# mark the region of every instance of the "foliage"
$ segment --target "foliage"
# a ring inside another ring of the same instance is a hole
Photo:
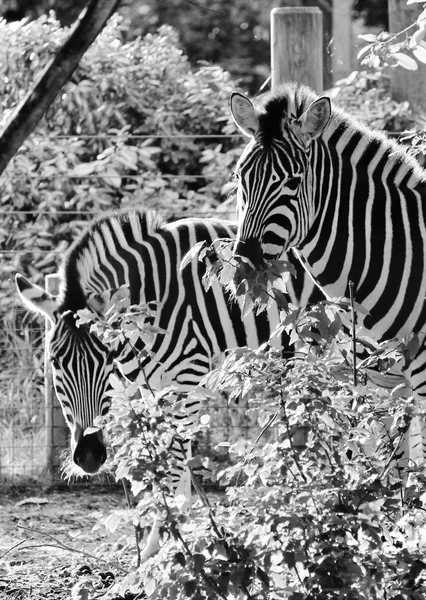
[[[126,42],[122,22],[115,16],[85,55],[77,69],[32,136],[27,139],[0,179],[0,251],[2,255],[2,276],[0,280],[1,324],[0,358],[3,370],[11,369],[22,360],[9,350],[15,345],[14,337],[22,325],[39,328],[39,324],[32,324],[22,311],[16,311],[16,297],[13,281],[16,272],[21,272],[44,287],[44,275],[56,271],[64,253],[85,227],[88,219],[106,210],[127,205],[143,203],[161,210],[166,218],[198,214],[214,209],[228,194],[227,171],[220,172],[212,166],[215,161],[223,168],[227,168],[221,156],[241,142],[240,138],[210,136],[234,133],[230,126],[227,105],[230,91],[235,87],[227,73],[218,67],[202,65],[194,71],[180,48],[176,32],[168,26],[144,38]],[[51,15],[31,22],[0,23],[0,124],[4,125],[68,33]],[[38,341],[32,351],[42,365],[36,376],[42,376],[43,346]],[[26,383],[22,379],[15,382],[18,389]]]
[[[227,107],[229,93],[234,87],[228,74],[218,67],[203,65],[194,72],[180,49],[176,32],[165,26],[160,32],[126,43],[123,39],[120,20],[114,17],[83,58],[80,65],[33,135],[25,143],[0,179],[2,218],[0,228],[0,248],[5,258],[0,286],[0,296],[4,313],[2,329],[17,329],[16,315],[13,309],[14,298],[9,278],[19,271],[43,285],[44,274],[56,271],[62,255],[81,231],[87,219],[107,209],[141,203],[161,209],[168,218],[210,210],[228,194],[226,171],[222,180],[211,166],[213,156],[226,152],[239,142],[239,138],[213,138],[231,132]],[[51,15],[32,22],[0,23],[0,57],[1,123],[5,123],[68,33]],[[207,136],[201,143],[192,136]]]
[[[116,18],[106,28],[87,53],[59,99],[54,103],[34,136],[27,141],[1,179],[1,204],[4,211],[17,210],[26,212],[11,214],[3,218],[0,242],[4,251],[32,249],[31,261],[23,257],[22,270],[37,280],[42,272],[55,270],[57,262],[56,252],[46,253],[46,249],[58,249],[62,253],[82,227],[75,219],[76,212],[94,213],[120,205],[144,202],[166,210],[170,216],[182,211],[197,210],[221,200],[220,186],[213,180],[211,194],[209,180],[218,175],[208,172],[208,179],[203,179],[203,167],[198,167],[204,152],[222,152],[232,146],[232,141],[222,141],[221,149],[215,139],[196,145],[191,136],[222,134],[228,121],[227,100],[233,86],[228,74],[219,68],[203,66],[193,73],[187,59],[178,48],[176,32],[164,27],[160,33],[129,43],[122,42],[119,24]],[[67,33],[51,16],[29,23],[1,24],[1,76],[3,118],[5,122]],[[46,213],[56,216],[54,224]]]
[[[332,92],[335,103],[343,108],[351,115],[364,124],[375,129],[385,130],[394,133],[403,132],[409,128],[422,125],[412,112],[408,102],[398,102],[392,99],[390,90],[391,78],[387,70],[382,68],[354,71],[346,78],[339,81]]]
[[[144,593],[148,598],[203,599],[313,599],[421,599],[426,591],[424,576],[425,511],[424,478],[422,469],[400,460],[399,447],[416,412],[411,399],[375,386],[359,371],[358,385],[354,385],[348,349],[353,341],[341,334],[336,338],[347,301],[300,310],[290,308],[282,323],[299,345],[295,358],[284,360],[279,352],[265,346],[255,351],[244,347],[229,353],[222,367],[209,374],[193,395],[207,403],[201,412],[209,414],[208,401],[215,393],[226,393],[232,403],[242,397],[248,400],[249,412],[257,415],[259,434],[254,444],[243,438],[229,445],[234,464],[217,469],[202,455],[187,461],[199,499],[190,516],[181,511],[183,498],[171,499],[167,475],[171,460],[169,449],[172,438],[187,436],[194,439],[211,421],[203,416],[196,425],[181,419],[183,404],[176,402],[173,388],[157,394],[144,384],[143,372],[135,384],[113,377],[112,407],[107,426],[115,451],[116,474],[129,480],[137,504],[128,511],[107,515],[103,524],[113,531],[124,522],[134,522],[139,534],[145,530],[158,510],[162,518],[164,539],[159,553],[134,567],[112,587],[111,595]],[[124,299],[109,312],[103,322],[96,318],[92,329],[107,343],[131,342],[132,347],[147,313],[143,307],[143,319]],[[223,486],[223,492],[207,499],[200,486],[200,476],[193,475],[201,468],[205,483],[209,478]],[[249,271],[243,295],[253,290]],[[392,349],[398,359],[408,348]],[[82,319],[94,319],[86,313]]]
[[[423,8],[416,20],[403,30],[392,34],[384,31],[376,35],[371,33],[358,36],[367,43],[358,54],[357,58],[360,59],[362,65],[380,71],[401,67],[408,70],[417,71],[419,64],[426,64],[426,3],[422,0],[408,0],[406,5],[413,5],[422,4]],[[400,139],[409,146],[409,151],[413,156],[420,157],[426,153],[426,139],[424,131],[425,121],[424,115],[417,115],[417,122],[413,124],[393,130],[394,131],[410,128]],[[407,103],[402,103],[403,112],[407,113],[411,110]],[[417,124],[417,128],[412,126]]]
[[[371,34],[359,35],[360,39],[368,42],[360,51],[357,58],[362,59],[361,63],[373,67],[378,67],[383,65],[398,66],[411,70],[418,70],[418,62],[422,63],[426,63],[426,45],[423,41],[425,36],[426,28],[426,9],[424,9],[415,21],[405,29],[395,34],[391,34],[385,31],[377,35]],[[423,0],[408,0],[406,4],[425,4]]]

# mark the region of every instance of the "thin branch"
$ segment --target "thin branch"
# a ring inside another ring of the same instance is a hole
[[[354,285],[352,281],[349,281],[349,289],[351,309],[352,323],[351,332],[352,342],[353,364],[353,384],[356,388],[357,384],[357,370],[356,359],[357,361],[356,352],[356,318],[354,298]]]
[[[283,411],[284,419],[283,419],[286,429],[289,440],[289,442],[292,452],[294,461],[300,474],[305,482],[308,483],[308,480],[301,467],[300,463],[298,459],[298,454],[296,449],[293,443],[292,435],[290,429],[283,399],[281,397],[281,406]]]
[[[52,544],[47,543],[43,544],[27,546],[28,547],[41,547],[46,546],[59,548],[70,552],[82,555],[86,557],[106,564],[111,566],[111,561],[96,556],[88,552],[71,547],[57,539],[56,537],[49,533],[40,531],[32,528],[20,525],[17,525],[18,528],[36,534],[48,537],[56,543]],[[127,573],[127,570],[123,568],[115,562],[114,567],[118,570],[124,573]]]
[[[25,543],[28,540],[21,540],[10,548],[8,549],[0,555],[0,560],[9,553],[16,549],[18,547]]]
[[[139,542],[141,539],[141,529],[140,524],[134,522],[134,530],[136,546],[137,560],[136,568],[139,568],[141,561],[141,552]],[[127,486],[127,480],[122,477],[121,482],[123,487],[124,493],[129,510],[132,510],[133,508],[131,504],[131,500],[129,490]]]

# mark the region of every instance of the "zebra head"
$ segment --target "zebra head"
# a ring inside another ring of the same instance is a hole
[[[32,311],[42,315],[50,321],[51,327],[46,341],[48,354],[52,369],[55,391],[62,408],[66,421],[71,432],[70,441],[72,460],[84,473],[93,474],[97,472],[106,460],[106,447],[101,429],[94,427],[94,419],[109,412],[110,398],[106,393],[109,386],[109,376],[114,366],[107,349],[94,334],[91,334],[88,326],[76,326],[76,314],[61,307],[56,296],[47,293],[40,287],[31,283],[21,275],[16,274],[16,283],[19,295],[24,304]]]
[[[289,247],[297,247],[305,238],[314,215],[314,194],[310,193],[313,187],[312,178],[316,176],[316,170],[311,166],[312,142],[321,136],[329,121],[331,114],[330,100],[326,97],[317,97],[310,89],[303,86],[288,85],[269,96],[262,110],[257,110],[248,98],[239,93],[232,94],[230,103],[232,116],[240,130],[251,139],[238,162],[235,174],[238,178],[237,199],[238,229],[235,249],[236,253],[249,258],[256,267],[265,259],[276,259]]]

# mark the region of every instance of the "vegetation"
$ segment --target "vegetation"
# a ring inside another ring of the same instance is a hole
[[[43,286],[45,274],[56,272],[63,254],[91,217],[105,210],[121,206],[143,203],[162,211],[169,219],[211,211],[226,198],[231,186],[226,177],[237,157],[234,148],[242,142],[230,126],[227,104],[230,91],[235,87],[228,73],[218,67],[204,65],[193,71],[187,58],[179,48],[177,33],[168,26],[142,40],[124,41],[119,18],[114,18],[87,53],[73,76],[34,133],[26,142],[0,179],[2,277],[0,281],[1,315],[0,363],[3,373],[8,373],[2,393],[7,398],[11,377],[14,390],[29,389],[34,419],[32,425],[24,421],[21,425],[37,431],[42,424],[39,416],[43,399],[40,389],[43,375],[42,331],[17,307],[13,279],[19,271]],[[30,23],[0,23],[0,59],[1,123],[5,122],[67,33],[53,17],[42,17]],[[28,359],[17,350],[25,345],[20,333],[23,323],[27,331]],[[11,416],[2,402],[0,424]],[[4,447],[1,453],[4,469],[8,450]],[[15,409],[19,415],[21,400],[17,400]],[[15,369],[20,362],[27,370]]]
[[[110,532],[134,523],[138,546],[132,551],[115,548],[108,555],[116,581],[105,598],[147,598],[331,600],[335,598],[413,600],[424,597],[424,474],[413,462],[408,471],[399,459],[399,447],[411,423],[415,423],[413,403],[400,386],[391,392],[374,385],[360,364],[355,373],[349,357],[353,340],[340,334],[341,314],[355,307],[344,301],[300,311],[284,305],[287,314],[282,324],[300,346],[301,359],[286,360],[267,348],[230,352],[222,366],[208,376],[203,386],[193,392],[203,398],[205,413],[194,427],[175,420],[169,390],[157,396],[147,386],[142,398],[135,399],[135,386],[113,377],[113,407],[106,424],[115,449],[114,465],[117,477],[129,480],[133,499],[127,510],[104,515],[103,524]],[[179,47],[176,32],[169,28],[128,43],[118,21],[113,21],[93,46],[61,96],[0,180],[3,215],[0,241],[4,262],[0,291],[3,310],[0,358],[4,375],[18,362],[35,373],[41,387],[42,367],[41,346],[23,313],[15,314],[9,277],[19,270],[41,284],[44,275],[56,270],[59,258],[84,225],[87,216],[107,208],[143,202],[164,212],[170,217],[221,208],[233,186],[225,180],[239,152],[240,139],[220,136],[233,134],[227,110],[228,93],[235,85],[223,69],[202,65],[194,72]],[[190,435],[200,445],[217,424],[211,408],[223,393],[233,402],[247,402],[247,414],[258,424],[254,440],[240,439],[222,443],[232,457],[228,464],[217,463],[201,452],[188,462],[199,497],[191,517],[181,512],[182,498],[170,499],[166,472],[170,466],[169,444],[172,436]],[[2,106],[5,120],[65,34],[54,19],[45,17],[28,24],[0,25]],[[390,101],[384,73],[376,68],[349,77],[335,98],[368,124],[401,131],[414,123],[408,106]],[[5,424],[12,421],[30,423],[38,411],[41,395],[25,372],[0,379],[3,398],[9,389],[9,403],[1,408],[0,439],[3,445]],[[124,302],[103,321],[95,321],[95,331],[112,345],[119,335],[132,344],[141,331],[139,316]],[[385,383],[389,369],[409,355],[416,340],[405,345],[395,340],[376,349],[363,366],[376,369]],[[248,310],[253,308],[252,290],[267,303],[272,293],[270,283],[281,279],[282,266],[277,265],[259,281],[253,281],[249,271],[240,288]],[[163,543],[159,554],[140,565],[139,550],[156,510],[163,518]],[[73,597],[86,599],[100,592],[93,576],[82,576]],[[232,276],[230,269],[217,273],[225,284]],[[216,491],[206,496],[201,485],[212,483]],[[29,339],[17,333],[24,321]],[[205,136],[201,145],[188,136]],[[281,302],[282,286],[272,296]]]
[[[361,368],[355,372],[348,359],[353,341],[340,331],[342,313],[355,308],[347,302],[327,303],[303,311],[287,305],[283,325],[300,345],[295,359],[284,360],[279,352],[264,347],[254,351],[244,348],[229,352],[221,368],[207,375],[203,384],[192,393],[204,401],[203,416],[195,426],[174,418],[177,405],[171,402],[172,389],[156,395],[147,386],[142,398],[135,397],[138,386],[113,377],[112,409],[106,425],[114,445],[116,476],[129,480],[135,501],[128,511],[116,511],[106,516],[103,524],[112,531],[132,521],[139,543],[158,510],[163,520],[164,542],[158,554],[140,564],[138,546],[134,551],[137,568],[128,566],[129,575],[118,577],[108,597],[116,599],[131,595],[145,594],[147,598],[204,599],[283,599],[415,599],[423,597],[426,590],[423,569],[425,506],[423,467],[400,459],[400,447],[415,414],[412,399],[405,397],[403,384],[391,391],[375,386]],[[231,403],[246,400],[259,425],[256,441],[240,439],[228,445],[233,460],[231,466],[215,465],[203,453],[187,461],[199,500],[190,515],[181,514],[182,498],[170,499],[170,487],[166,475],[171,459],[168,449],[172,436],[190,435],[197,440],[201,431],[213,425],[208,404],[224,392]],[[122,299],[103,321],[85,311],[80,314],[82,321],[94,320],[93,329],[108,345],[134,343],[138,335],[143,335],[144,307],[131,307]],[[413,344],[385,343],[367,360],[370,367],[374,361],[385,382],[387,370],[412,351]],[[262,282],[248,270],[240,288],[243,299],[262,288],[265,302],[272,301],[267,271]],[[199,482],[223,485],[223,492],[207,497]],[[230,270],[215,272],[225,284],[230,277]],[[115,560],[128,565],[128,556],[117,553]],[[90,592],[90,580],[78,584]],[[277,265],[270,278],[277,280]]]

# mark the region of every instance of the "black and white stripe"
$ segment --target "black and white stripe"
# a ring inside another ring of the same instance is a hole
[[[142,361],[130,351],[120,357],[120,370],[129,380],[136,380],[142,369],[151,387],[158,390],[173,384],[180,394],[188,394],[212,368],[215,358],[228,349],[246,345],[253,348],[268,340],[279,321],[278,308],[272,307],[267,314],[249,314],[243,320],[238,304],[230,300],[220,285],[216,283],[206,292],[202,281],[207,265],[195,258],[181,270],[181,263],[187,252],[200,241],[209,245],[219,238],[236,238],[236,224],[216,219],[184,219],[167,225],[152,211],[140,209],[123,211],[108,215],[94,222],[68,252],[61,267],[61,286],[58,298],[48,298],[43,291],[19,276],[17,282],[22,299],[31,308],[48,316],[53,324],[48,343],[54,374],[55,388],[72,433],[71,447],[75,462],[86,472],[96,472],[105,458],[106,452],[102,435],[93,433],[88,438],[84,432],[93,428],[94,419],[109,410],[108,381],[113,368],[112,354],[86,326],[76,327],[75,315],[78,310],[89,307],[102,314],[108,308],[104,294],[127,285],[131,304],[156,303],[157,308],[151,324],[165,332],[156,334],[149,349],[151,354]],[[291,280],[289,287],[290,299],[295,304],[304,304],[311,298],[319,299],[322,295],[297,260],[293,259],[299,275]],[[187,404],[187,414],[195,418],[199,408],[197,403]],[[182,455],[181,444],[175,444],[175,452]],[[275,339],[276,347],[281,345],[282,339]],[[174,473],[177,480],[181,473]]]
[[[417,398],[426,399],[426,302],[426,269],[425,261],[426,239],[426,171],[398,144],[359,123],[342,110],[332,106],[328,98],[318,96],[306,86],[287,84],[272,92],[258,111],[243,95],[235,94],[231,99],[231,109],[236,123],[251,138],[238,163],[236,172],[239,179],[238,200],[239,229],[237,236],[237,250],[241,255],[258,245],[257,256],[271,259],[293,247],[306,268],[329,297],[349,297],[349,282],[353,282],[355,300],[369,312],[357,315],[363,333],[378,341],[394,338],[406,339],[413,333],[420,335],[420,350],[405,371]]]

